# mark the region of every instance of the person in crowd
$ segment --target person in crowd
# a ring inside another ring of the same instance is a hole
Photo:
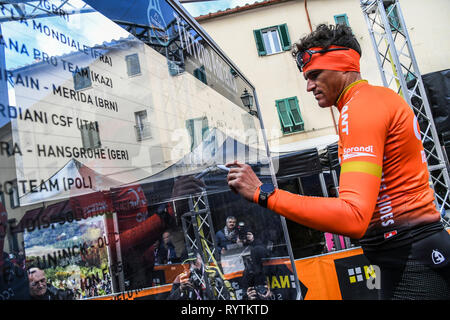
[[[32,300],[74,300],[74,295],[71,290],[59,289],[47,283],[47,280],[44,271],[36,267],[33,267],[28,270],[29,287],[30,295]]]
[[[185,270],[174,279],[171,291],[166,300],[213,300],[218,298],[228,300],[230,299],[232,289],[219,272],[217,266],[206,266],[199,251],[189,253],[188,258],[183,263]]]
[[[265,284],[257,286],[249,286],[246,291],[243,297],[243,300],[272,300],[273,296],[273,292],[270,290],[270,286],[266,283]]]
[[[450,234],[443,228],[439,212],[436,208],[434,194],[429,184],[429,174],[417,120],[412,109],[401,96],[388,88],[370,85],[360,74],[361,47],[350,27],[343,25],[329,25],[321,24],[311,33],[300,39],[293,47],[292,52],[299,70],[306,81],[306,90],[312,93],[321,108],[336,106],[340,112],[339,131],[340,184],[338,197],[313,197],[297,195],[276,188],[271,184],[263,184],[249,165],[235,161],[225,164],[230,170],[226,179],[230,188],[245,198],[303,225],[318,230],[357,239],[370,263],[379,267],[381,282],[378,290],[380,299],[450,299]]]
[[[156,252],[157,263],[160,264],[168,264],[175,263],[179,262],[179,260],[176,253],[175,247],[172,242],[172,237],[170,232],[169,231],[165,231],[162,235],[162,239],[163,240],[159,241],[159,245]]]
[[[0,196],[0,300],[29,300],[30,296],[28,286],[28,278],[25,270],[19,265],[10,260],[10,255],[4,251],[4,243],[8,228],[7,226],[8,218],[5,206],[3,204]]]
[[[268,257],[269,256],[269,252],[260,239],[255,238],[254,232],[250,229],[246,230],[247,237],[244,244],[245,245],[249,246],[250,250],[251,259],[253,264],[253,266],[257,273],[263,273],[262,268],[263,270],[263,259]]]
[[[241,228],[245,234],[245,239],[242,240],[244,247],[249,248],[249,254],[243,256],[244,266],[243,283],[247,295],[244,295],[244,299],[255,300],[269,300],[272,294],[268,285],[267,282],[263,264],[263,259],[269,257],[269,252],[263,244],[261,240],[256,238],[253,230],[247,227],[241,226]]]
[[[233,216],[228,216],[226,219],[226,224],[224,228],[216,232],[216,237],[218,249],[221,254],[224,254],[230,245],[242,242],[241,241],[238,236],[238,231],[236,227],[237,219]]]
[[[172,289],[167,299],[170,300],[208,300],[206,290],[205,281],[207,281],[207,277],[205,274],[205,268],[200,253],[192,254],[193,257],[187,259],[186,268],[183,273],[179,274],[175,279],[172,285]]]

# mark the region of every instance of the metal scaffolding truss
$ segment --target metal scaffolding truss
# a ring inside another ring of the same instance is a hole
[[[188,198],[190,211],[181,216],[182,227],[184,232],[186,249],[189,256],[194,256],[200,254],[205,268],[205,272],[200,279],[203,287],[206,288],[206,292],[209,299],[227,300],[235,298],[234,293],[229,282],[225,279],[219,263],[217,264],[218,256],[214,230],[206,190],[201,193],[196,195],[192,195]]]
[[[418,121],[429,172],[431,185],[435,192],[436,204],[445,226],[450,227],[449,221],[443,218],[450,208],[450,181],[444,154],[434,123],[431,111],[421,76],[398,0],[385,1],[379,0],[360,0],[361,7],[367,24],[384,86],[392,89],[400,94],[412,108]]]
[[[214,263],[215,261],[216,246],[215,241],[215,234],[211,219],[209,205],[206,192],[205,191],[197,195],[191,195],[189,198],[189,207],[190,211],[182,215],[183,229],[185,233],[186,244],[188,253],[201,252],[203,260],[206,264]]]

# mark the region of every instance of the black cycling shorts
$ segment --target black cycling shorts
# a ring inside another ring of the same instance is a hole
[[[402,247],[398,248],[374,252],[365,252],[365,256],[369,259],[370,263],[379,267],[381,272],[380,279],[379,298],[385,300],[450,300],[450,236],[447,231],[443,230],[427,237]]]

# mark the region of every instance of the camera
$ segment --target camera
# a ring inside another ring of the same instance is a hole
[[[247,226],[246,227],[244,222],[239,222],[237,229],[238,233],[238,237],[242,242],[246,242],[247,240],[247,233],[249,230]]]
[[[262,281],[263,277],[260,277],[264,275],[258,275],[251,269],[247,270],[246,274],[247,282],[248,287],[253,287],[255,290],[257,295],[256,299],[264,299],[267,294],[268,290],[266,286],[265,285],[264,281]]]
[[[189,281],[195,289],[201,289],[202,285],[201,277],[196,270],[197,269],[192,268],[190,274]]]
[[[182,289],[181,293],[178,299],[189,300],[197,300],[199,296],[203,296],[202,284],[202,280],[200,275],[196,269],[192,268],[191,267],[188,283],[188,285],[181,287]]]

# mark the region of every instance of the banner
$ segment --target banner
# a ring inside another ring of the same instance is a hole
[[[342,297],[343,300],[378,300],[378,289],[374,285],[375,271],[375,267],[371,265],[364,255],[357,255],[349,257],[334,260],[335,266]]]
[[[305,300],[374,300],[378,299],[379,279],[376,279],[376,274],[380,274],[376,266],[371,266],[360,247],[355,249],[345,250],[313,257],[296,260],[296,267],[300,281],[308,288],[307,294],[303,295]]]
[[[133,228],[148,217],[148,211],[147,209],[148,203],[142,188],[140,185],[134,185],[116,189],[111,192],[111,196],[113,200],[114,209],[117,213],[120,232]]]

